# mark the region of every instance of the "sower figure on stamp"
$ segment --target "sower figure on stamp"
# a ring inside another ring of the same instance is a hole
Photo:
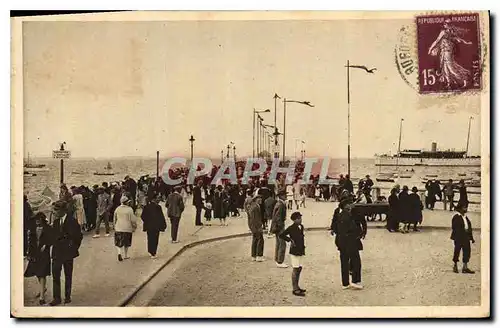
[[[71,294],[73,270],[73,259],[79,256],[79,250],[83,237],[80,226],[73,216],[68,211],[68,203],[64,201],[60,200],[54,203],[53,208],[55,219],[53,226],[54,241],[52,249],[52,263],[53,285],[53,300],[49,305],[54,306],[61,304],[61,272],[64,267],[65,281],[65,303],[71,303]]]
[[[350,196],[342,199],[339,205],[339,209],[333,217],[331,227],[331,234],[335,236],[335,243],[340,252],[342,287],[344,289],[351,287],[355,289],[362,289],[361,280],[361,260],[359,252],[363,247],[361,240],[365,238],[367,230],[367,225],[364,216],[356,214],[353,210],[353,202]],[[350,270],[352,273],[352,284],[349,283],[349,276]]]
[[[453,216],[452,221],[452,233],[450,238],[454,241],[454,248],[453,263],[454,261],[453,272],[458,273],[457,263],[459,260],[460,251],[462,251],[463,260],[463,264],[462,273],[474,274],[475,272],[468,268],[468,263],[470,259],[471,251],[471,242],[475,243],[472,232],[472,227],[471,223],[469,219],[465,214],[467,211],[467,205],[459,203],[456,207],[457,213]]]
[[[285,189],[280,189],[278,192],[278,199],[273,210],[272,220],[270,229],[271,233],[275,234],[276,241],[275,252],[275,259],[277,267],[282,268],[286,268],[289,266],[284,262],[286,250],[286,241],[278,237],[285,229],[286,212],[287,212],[286,198],[287,194]]]

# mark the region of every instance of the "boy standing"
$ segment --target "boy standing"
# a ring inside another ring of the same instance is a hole
[[[290,250],[290,255],[292,267],[292,279],[293,295],[298,296],[305,296],[306,290],[299,287],[299,283],[300,275],[302,270],[302,266],[303,256],[305,255],[304,228],[302,224],[302,214],[299,212],[294,212],[291,216],[292,224],[280,234],[279,233],[279,238],[291,243]]]
[[[454,261],[453,271],[456,273],[460,272],[458,270],[457,263],[459,260],[460,250],[463,254],[463,264],[462,273],[472,274],[476,273],[469,269],[467,265],[470,259],[471,249],[471,242],[475,243],[472,232],[472,227],[471,223],[469,219],[465,214],[467,211],[467,207],[464,203],[460,203],[456,205],[457,213],[453,216],[452,221],[452,231],[451,238],[454,242],[454,248],[453,263]]]

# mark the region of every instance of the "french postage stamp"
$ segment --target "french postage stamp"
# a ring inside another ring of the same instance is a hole
[[[420,16],[416,17],[418,45],[418,53],[419,93],[461,92],[481,89],[481,71],[479,18],[477,13],[473,14],[463,14]]]

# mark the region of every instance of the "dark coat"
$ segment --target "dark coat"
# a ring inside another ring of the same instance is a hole
[[[193,205],[197,207],[203,207],[203,200],[201,192],[201,188],[199,186],[195,186],[193,190]]]
[[[468,217],[467,216],[465,217],[469,227],[469,229],[466,229],[462,218],[460,214],[459,215],[458,213],[453,216],[452,221],[452,232],[450,238],[456,242],[461,243],[465,243],[469,241],[470,240],[474,240],[472,233],[472,226],[470,221]]]
[[[298,256],[302,256],[305,255],[304,229],[303,225],[294,223],[285,229],[283,232],[279,234],[279,238],[289,242],[293,240],[294,243],[290,246],[290,254]]]
[[[143,231],[165,231],[167,227],[166,221],[161,207],[158,203],[150,202],[144,208],[141,215],[141,218],[143,222]]]
[[[273,210],[276,203],[277,202],[275,198],[273,197],[269,197],[263,202],[264,210],[265,220],[272,220]]]
[[[48,224],[44,224],[42,233],[38,242],[37,240],[36,229],[36,225],[33,225],[28,232],[28,257],[29,261],[24,276],[29,277],[35,276],[40,277],[45,277],[50,275],[51,271],[50,248],[53,242],[53,237],[54,237],[52,228]],[[41,247],[45,247],[43,251]]]
[[[79,256],[79,250],[83,237],[80,226],[72,215],[68,214],[63,224],[60,223],[60,218],[55,219],[53,225],[53,231],[54,235],[52,253],[52,259],[62,262],[73,259]]]
[[[335,234],[335,243],[339,250],[340,251],[362,250],[363,246],[361,240],[366,235],[367,229],[367,224],[364,216],[355,214],[347,210],[343,210],[342,212],[336,210],[333,217],[331,226],[332,230],[332,234]]]
[[[249,207],[248,214],[248,226],[252,233],[256,233],[264,231],[263,230],[263,226],[261,212],[259,204],[258,204],[254,201],[253,200]]]
[[[463,187],[459,187],[459,200],[457,205],[462,205],[468,206],[469,203],[466,188],[464,185]]]
[[[413,193],[408,196],[409,206],[410,206],[409,213],[409,223],[413,224],[417,223],[421,223],[422,221],[423,216],[422,215],[423,205],[420,198],[418,194],[414,193]]]
[[[272,220],[270,230],[271,233],[279,233],[283,231],[285,229],[286,211],[287,210],[285,202],[282,200],[278,200],[275,205],[272,213]]]
[[[226,208],[225,210],[224,202],[226,197],[224,192],[223,191],[221,192],[217,191],[214,193],[213,202],[213,217],[217,219],[225,218],[227,215]]]
[[[343,189],[347,190],[349,193],[353,193],[354,190],[352,181],[350,179],[346,179],[344,182]]]
[[[177,192],[172,192],[174,193],[169,194],[166,202],[168,209],[167,215],[171,218],[171,217],[180,218],[185,208],[183,199],[181,195]]]
[[[402,191],[399,195],[399,210],[400,218],[401,222],[406,223],[410,223],[411,219],[411,206],[409,197],[410,195],[406,192]]]

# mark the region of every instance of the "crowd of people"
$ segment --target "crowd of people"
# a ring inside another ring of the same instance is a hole
[[[210,225],[217,219],[222,227],[228,225],[228,217],[241,217],[241,211],[245,212],[252,235],[251,256],[253,261],[260,262],[264,260],[264,236],[275,239],[274,260],[278,268],[288,268],[285,262],[286,242],[290,242],[293,295],[304,296],[306,291],[300,288],[298,283],[302,269],[302,258],[305,254],[302,215],[298,210],[306,207],[306,198],[311,197],[317,200],[338,201],[339,205],[334,213],[330,229],[336,237],[336,243],[340,252],[342,283],[344,288],[361,289],[361,266],[359,252],[362,248],[361,240],[366,236],[366,220],[374,217],[361,215],[355,209],[355,204],[370,204],[373,182],[369,175],[359,181],[356,193],[349,175],[340,175],[338,185],[320,185],[318,176],[311,176],[311,184],[303,185],[298,182],[302,178],[300,169],[290,185],[285,182],[285,175],[279,174],[277,184],[269,184],[269,171],[258,177],[252,177],[244,185],[239,175],[237,185],[223,179],[214,185],[207,176],[198,176],[193,186],[187,184],[188,169],[178,168],[169,172],[171,179],[179,178],[181,182],[174,186],[166,184],[161,177],[140,176],[137,182],[128,175],[120,182],[104,182],[100,185],[69,187],[61,183],[58,200],[53,203],[49,218],[43,212],[33,213],[26,195],[24,199],[24,254],[28,260],[25,276],[39,278],[39,304],[45,304],[46,282],[47,276],[53,275],[53,300],[49,303],[54,306],[62,303],[61,290],[61,273],[64,268],[65,280],[64,303],[71,303],[73,260],[78,256],[84,233],[93,233],[92,238],[101,238],[101,224],[105,229],[104,237],[108,237],[113,227],[118,262],[129,259],[128,251],[132,244],[133,233],[137,228],[138,214],[143,222],[143,230],[147,235],[147,250],[152,259],[156,259],[160,233],[168,227],[160,202],[165,202],[171,226],[171,243],[178,243],[179,224],[186,205],[186,195],[193,194],[192,204],[196,211],[194,222],[195,226]],[[397,185],[392,190],[388,200],[387,231],[408,233],[412,224],[414,232],[423,219],[422,212],[424,208],[417,188],[413,187],[411,193],[406,185],[402,189]],[[441,189],[438,181],[430,181],[426,186],[426,207],[429,195],[441,196],[442,191],[453,208],[454,190],[459,189],[460,199],[455,208],[468,207],[467,195],[463,181],[457,186],[450,181]],[[470,248],[462,243],[457,246],[458,252],[464,249],[464,261],[470,257]],[[292,225],[286,229],[287,212],[295,208],[297,212],[291,213]],[[384,198],[379,198],[374,202],[383,202]],[[353,283],[348,283],[351,275]]]

